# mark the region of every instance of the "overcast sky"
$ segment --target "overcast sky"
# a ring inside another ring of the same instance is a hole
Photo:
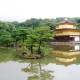
[[[49,18],[64,17],[80,17],[80,0],[0,0],[0,20],[5,21],[18,21],[22,22],[20,21],[25,21],[26,19],[35,18]]]

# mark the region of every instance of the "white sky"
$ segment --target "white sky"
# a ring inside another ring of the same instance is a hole
[[[5,21],[25,21],[26,19],[35,18],[49,18],[64,17],[80,17],[80,0],[0,0],[0,20]]]

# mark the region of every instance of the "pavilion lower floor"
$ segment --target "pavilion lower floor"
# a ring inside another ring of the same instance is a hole
[[[79,35],[73,36],[75,35],[71,35],[67,36],[55,36],[54,38],[54,42],[72,42],[70,41],[79,42],[80,40],[80,36]]]

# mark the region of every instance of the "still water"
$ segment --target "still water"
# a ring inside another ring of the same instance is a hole
[[[53,50],[51,54],[51,55],[45,57],[41,59],[35,60],[23,59],[16,56],[15,55],[15,49],[12,49],[0,48],[0,80],[80,80],[80,50],[79,52],[80,48],[80,45],[76,45],[72,46],[66,45],[62,46],[64,45],[60,46],[62,45],[55,45],[54,47],[53,45]]]

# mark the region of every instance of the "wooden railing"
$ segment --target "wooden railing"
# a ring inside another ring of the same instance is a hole
[[[72,42],[52,42],[49,44],[54,45],[70,45],[73,44],[71,45],[80,44],[80,42],[70,41]]]

